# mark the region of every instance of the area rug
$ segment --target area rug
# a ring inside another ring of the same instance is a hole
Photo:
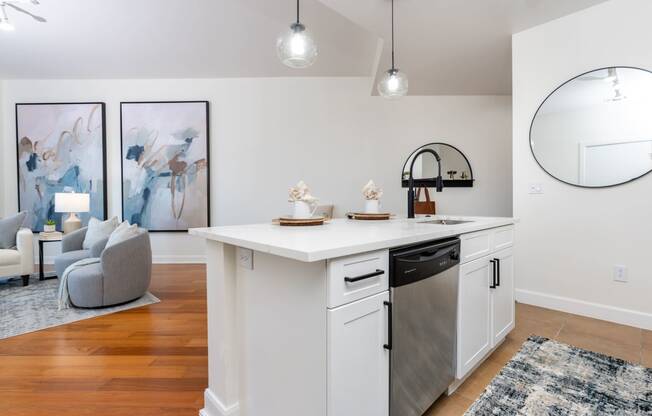
[[[481,396],[464,415],[471,416],[498,415],[548,416],[564,416],[615,415],[620,416],[652,414],[652,369],[641,367],[616,358],[563,344],[543,337],[531,336],[516,355],[493,380]]]
[[[6,338],[73,322],[109,314],[160,302],[155,296],[148,292],[142,297],[129,303],[113,307],[94,309],[88,309],[70,308],[59,311],[57,301],[58,279],[41,281],[32,278],[28,287],[21,287],[14,284],[6,284],[0,285],[0,339]]]

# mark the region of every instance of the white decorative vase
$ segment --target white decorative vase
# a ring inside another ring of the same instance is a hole
[[[56,226],[54,225],[44,225],[44,232],[48,233],[55,232],[56,230]]]
[[[379,213],[380,205],[379,200],[365,200],[365,208],[364,212],[370,214],[375,213]]]
[[[311,205],[311,204],[307,202],[303,201],[293,201],[293,212],[292,217],[296,219],[307,219],[312,218],[317,207],[316,203]]]

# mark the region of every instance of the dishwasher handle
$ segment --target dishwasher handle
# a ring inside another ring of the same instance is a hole
[[[393,339],[392,332],[392,303],[388,301],[384,301],[383,304],[387,307],[388,311],[388,341],[387,343],[383,345],[383,348],[390,351],[392,350]]]
[[[431,253],[422,253],[427,255],[421,255],[419,258],[415,259],[404,258],[398,257],[395,261],[406,263],[422,263],[431,261],[437,258],[442,256],[442,250],[437,250]]]
[[[392,257],[404,259],[412,256],[425,254],[430,255],[434,255],[437,253],[441,253],[441,251],[459,245],[459,240],[455,239],[436,243],[428,245],[424,247],[420,247],[398,250],[392,253]]]

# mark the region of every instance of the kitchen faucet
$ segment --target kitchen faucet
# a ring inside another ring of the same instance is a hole
[[[408,198],[408,218],[414,218],[414,202],[415,196],[414,187],[413,170],[414,164],[418,156],[425,153],[431,153],[435,158],[438,165],[438,175],[435,180],[435,184],[436,192],[442,192],[443,188],[443,180],[441,174],[441,159],[437,152],[431,149],[428,148],[421,150],[415,154],[410,165],[409,174],[407,200]]]

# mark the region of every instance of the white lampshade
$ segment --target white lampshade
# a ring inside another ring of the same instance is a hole
[[[74,213],[89,212],[90,208],[90,195],[87,193],[55,193],[55,212]]]

